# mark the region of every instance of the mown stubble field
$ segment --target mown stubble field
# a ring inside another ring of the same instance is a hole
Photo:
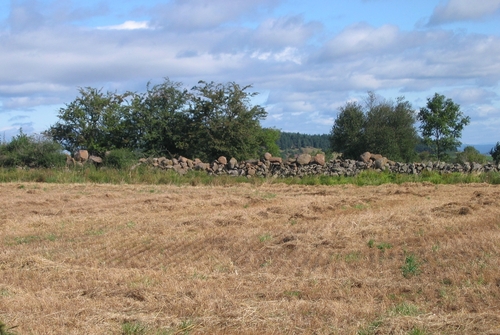
[[[413,184],[372,186],[291,186],[280,184],[217,186],[185,186],[8,183],[0,185],[0,320],[20,334],[420,334],[500,334],[500,187],[483,184],[453,185]]]

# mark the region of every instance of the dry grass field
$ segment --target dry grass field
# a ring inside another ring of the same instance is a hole
[[[109,185],[83,184],[0,183],[0,320],[18,334],[405,334],[500,334],[500,187],[486,184],[436,185],[424,183],[373,186],[290,186],[282,184],[211,186]]]

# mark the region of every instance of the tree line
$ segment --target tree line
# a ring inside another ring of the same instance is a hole
[[[86,149],[93,154],[102,155],[107,151],[118,149],[127,149],[140,152],[146,155],[181,155],[187,157],[196,157],[206,161],[212,160],[222,155],[239,159],[246,159],[259,156],[266,152],[279,155],[279,149],[276,143],[279,137],[279,130],[261,127],[260,121],[268,115],[262,106],[251,104],[251,100],[257,93],[248,91],[252,86],[241,86],[233,82],[225,84],[201,81],[190,90],[184,89],[181,83],[170,81],[167,77],[162,84],[148,85],[145,93],[127,92],[120,94],[113,92],[106,92],[93,88],[80,88],[78,97],[59,111],[58,115],[59,121],[48,129],[45,133],[71,153],[78,149]]]
[[[470,122],[470,118],[463,115],[458,104],[437,93],[427,100],[427,105],[416,112],[408,101],[401,96],[394,101],[387,100],[370,91],[362,102],[347,102],[341,107],[329,134],[314,135],[286,132],[273,128],[263,128],[260,123],[268,114],[262,106],[252,104],[252,99],[257,93],[250,91],[251,86],[241,86],[233,82],[224,84],[201,81],[189,90],[180,83],[171,81],[167,78],[158,85],[148,84],[145,92],[106,92],[92,87],[80,88],[77,98],[59,110],[58,121],[40,136],[28,136],[22,132],[9,143],[0,143],[0,166],[26,165],[51,167],[61,154],[61,148],[70,152],[85,148],[92,154],[102,157],[106,151],[135,153],[142,156],[182,156],[210,161],[222,155],[242,160],[261,157],[266,151],[275,156],[286,156],[303,147],[312,147],[327,152],[343,153],[344,158],[358,159],[361,153],[368,151],[381,154],[394,161],[410,162],[425,159],[447,160],[449,151],[455,151],[459,145],[462,130]],[[464,161],[478,160],[482,158],[475,148],[469,147],[456,157]],[[500,161],[500,141],[490,152],[494,160]],[[416,153],[422,151],[428,155],[418,157]]]
[[[448,152],[457,148],[460,144],[461,133],[464,127],[470,122],[470,118],[460,111],[460,106],[444,96],[437,93],[427,100],[427,105],[415,113],[410,103],[401,96],[395,102],[387,100],[377,96],[373,92],[369,92],[363,104],[359,102],[349,102],[342,106],[331,130],[330,137],[332,150],[343,154],[345,158],[357,159],[361,153],[367,151],[381,154],[395,161],[411,162],[417,159],[417,146],[422,150],[428,149],[439,161],[445,159]],[[416,120],[420,122],[420,129],[422,137],[419,137],[415,126]]]
[[[281,150],[294,149],[298,149],[306,147],[311,147],[319,149],[326,152],[326,151],[330,150],[330,136],[327,134],[313,134],[313,135],[289,132],[281,132],[277,144]]]

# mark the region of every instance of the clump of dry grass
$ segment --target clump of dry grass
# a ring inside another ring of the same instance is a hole
[[[498,333],[500,298],[499,238],[500,232],[500,187],[485,184],[438,185],[416,183],[362,187],[352,186],[291,186],[282,184],[199,186],[60,184],[0,184],[0,227],[2,235],[0,253],[0,318],[8,325],[16,324],[19,334],[113,334],[224,333],[411,334]],[[405,276],[404,266],[417,267]]]

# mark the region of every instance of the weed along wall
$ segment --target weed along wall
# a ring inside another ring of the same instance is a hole
[[[285,160],[279,157],[273,157],[269,154],[265,154],[261,160],[249,160],[238,162],[233,157],[229,160],[222,156],[210,163],[204,163],[197,159],[193,160],[182,157],[175,159],[169,159],[165,157],[144,159],[140,159],[138,163],[131,168],[134,169],[141,165],[146,165],[165,170],[174,170],[180,174],[184,174],[191,170],[204,171],[211,175],[223,175],[257,177],[273,177],[278,178],[312,176],[354,176],[365,170],[386,171],[403,174],[420,174],[424,171],[444,173],[486,173],[492,171],[496,172],[500,171],[500,164],[489,163],[484,165],[475,163],[455,164],[440,162],[408,163],[400,163],[391,161],[380,155],[367,153],[360,156],[360,160],[336,159],[325,161],[325,156],[321,154],[314,155],[302,154],[296,158]]]

